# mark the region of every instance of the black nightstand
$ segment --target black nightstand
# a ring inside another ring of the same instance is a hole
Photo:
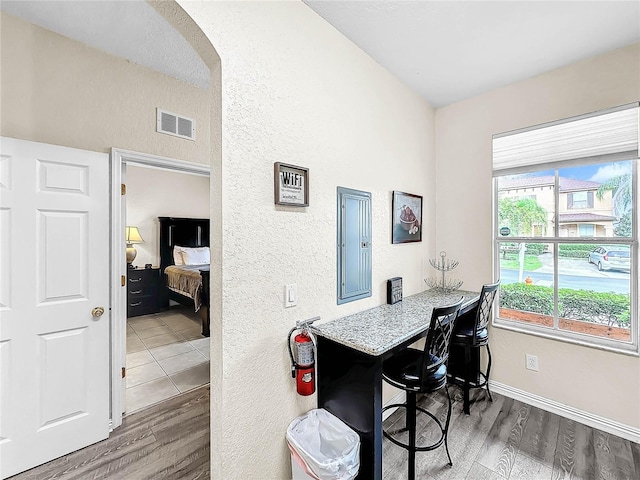
[[[131,317],[148,314],[159,312],[159,303],[158,299],[159,287],[159,268],[140,269],[128,268],[127,293],[127,317]]]

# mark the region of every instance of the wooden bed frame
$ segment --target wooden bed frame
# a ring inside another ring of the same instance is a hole
[[[161,289],[159,296],[160,308],[168,308],[170,299],[184,305],[189,305],[195,308],[193,300],[168,288],[164,271],[167,266],[174,265],[173,248],[176,245],[187,247],[194,247],[209,246],[210,219],[202,219],[167,217],[158,217],[160,225],[160,257]],[[208,337],[210,333],[209,294],[209,266],[200,270],[203,285],[201,298],[202,304],[200,308],[203,335]]]

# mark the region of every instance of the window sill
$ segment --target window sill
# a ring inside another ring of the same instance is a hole
[[[548,321],[543,315],[536,315],[537,319],[526,324],[496,317],[492,323],[493,327],[515,332],[587,347],[619,354],[623,354],[636,357],[640,357],[637,345],[629,342],[626,347],[608,345],[585,340],[573,336],[570,325],[568,330],[549,330],[547,325]],[[616,335],[620,334],[619,330],[623,330],[628,333],[628,330],[603,325],[602,328],[610,332],[610,335],[603,337],[594,337],[594,339],[601,339],[604,341],[612,339],[612,341],[616,339]],[[581,324],[585,322],[565,321],[568,322]]]

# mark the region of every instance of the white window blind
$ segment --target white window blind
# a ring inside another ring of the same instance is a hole
[[[609,161],[638,159],[639,113],[638,103],[600,112],[542,125],[528,129],[496,135],[493,139],[493,172],[533,165],[541,165],[575,159]]]

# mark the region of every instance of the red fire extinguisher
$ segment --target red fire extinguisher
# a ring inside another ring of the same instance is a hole
[[[288,339],[288,346],[291,362],[291,369],[292,377],[296,379],[296,385],[297,393],[304,396],[312,395],[315,391],[315,371],[314,348],[314,342],[308,330],[309,325],[319,317],[301,322],[289,332]],[[294,337],[294,348],[292,352],[291,335],[297,330],[301,330]]]

